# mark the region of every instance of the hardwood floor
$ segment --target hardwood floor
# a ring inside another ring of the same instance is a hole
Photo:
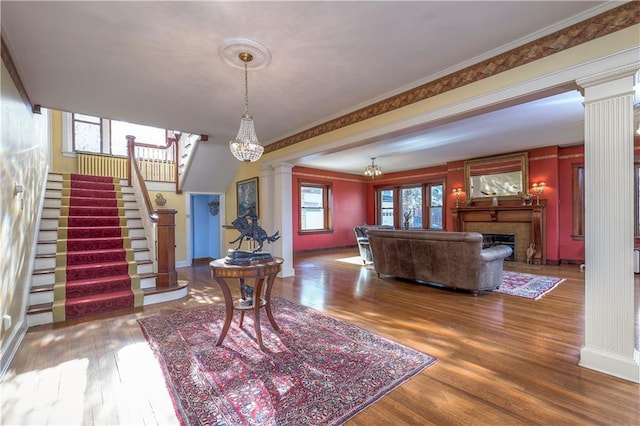
[[[478,296],[387,278],[378,278],[374,271],[361,266],[356,248],[298,254],[295,260],[296,277],[277,279],[273,294],[319,310],[330,316],[355,324],[383,336],[437,357],[438,361],[352,419],[349,425],[439,425],[598,424],[617,425],[640,424],[640,385],[576,366],[583,341],[584,313],[584,276],[577,266],[568,265],[530,269],[508,265],[505,269],[566,278],[565,282],[538,301],[496,294]],[[222,302],[221,293],[209,275],[208,265],[179,269],[179,279],[190,280],[190,294],[186,299],[122,312],[116,316],[95,317],[88,321],[36,327],[28,332],[0,385],[1,409],[0,423],[8,425],[43,424],[178,424],[161,372],[137,323],[137,318],[204,304]],[[636,275],[636,300],[640,294],[640,277]]]

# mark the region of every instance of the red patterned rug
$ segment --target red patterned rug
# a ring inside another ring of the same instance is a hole
[[[564,279],[556,277],[543,276],[509,271],[504,271],[503,276],[502,283],[500,287],[494,291],[499,293],[537,300],[558,286]]]
[[[312,309],[273,297],[273,314],[282,332],[274,332],[263,314],[261,326],[266,352],[260,351],[254,336],[252,316],[246,315],[243,330],[238,327],[238,313],[221,347],[215,346],[224,318],[223,303],[140,319],[139,323],[161,366],[179,418],[186,425],[243,425],[248,424],[271,425],[337,425],[343,423],[434,362],[435,358],[381,337],[355,326],[328,317]]]

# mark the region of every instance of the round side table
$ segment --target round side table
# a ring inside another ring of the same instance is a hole
[[[264,308],[272,326],[276,331],[280,331],[272,313],[270,299],[273,284],[277,275],[282,270],[283,258],[275,257],[271,261],[238,265],[226,264],[223,258],[210,262],[211,276],[220,287],[224,295],[226,315],[222,331],[216,345],[221,345],[227,333],[233,318],[233,312],[236,310],[240,311],[240,327],[242,327],[245,311],[252,311],[256,336],[260,349],[264,351],[260,326],[260,309]],[[243,299],[235,300],[225,279],[232,278],[238,279],[242,287],[246,278],[255,278],[253,300],[251,305],[242,304]],[[266,279],[266,286],[263,285]]]

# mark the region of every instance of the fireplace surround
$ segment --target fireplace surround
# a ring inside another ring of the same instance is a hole
[[[500,200],[499,206],[492,206],[490,200],[474,201],[474,205],[468,206],[461,206],[452,208],[453,225],[454,231],[475,232],[486,234],[511,234],[515,235],[514,257],[516,262],[527,263],[526,250],[532,242],[535,246],[536,251],[531,263],[538,265],[546,264],[545,200],[540,200],[540,204],[525,205],[519,200]]]

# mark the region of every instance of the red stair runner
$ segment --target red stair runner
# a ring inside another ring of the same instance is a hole
[[[112,178],[72,174],[68,202],[68,219],[66,228],[60,228],[59,233],[66,231],[66,247],[65,320],[72,319],[90,315],[134,307],[134,297],[122,230],[119,216],[122,212],[118,208],[118,194]]]

